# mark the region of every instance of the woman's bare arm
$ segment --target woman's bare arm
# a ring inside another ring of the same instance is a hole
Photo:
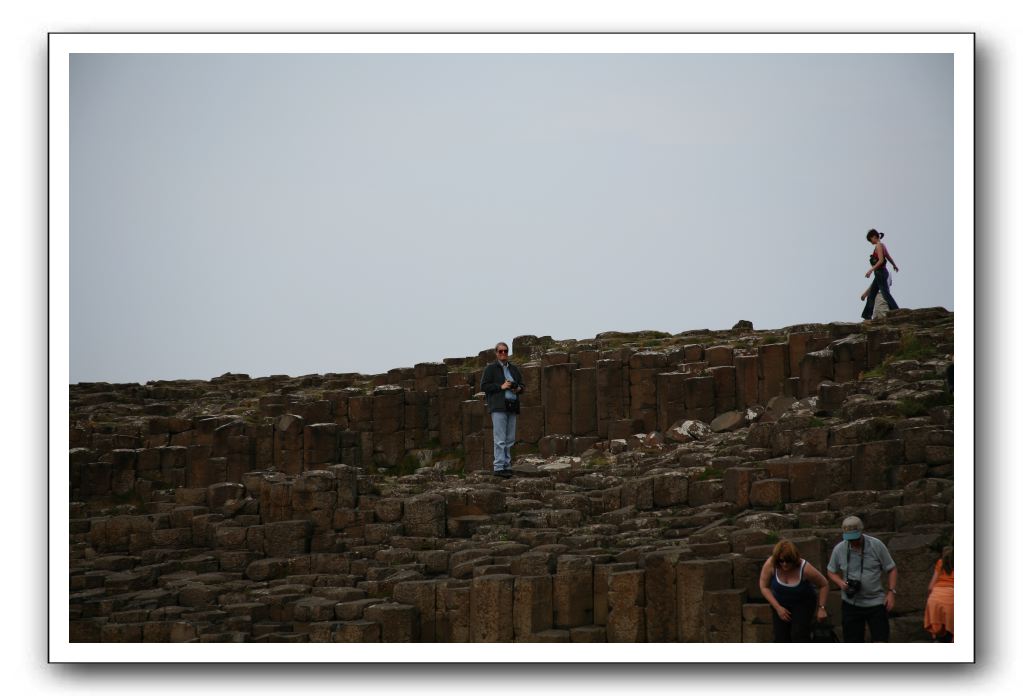
[[[829,583],[827,578],[808,562],[804,565],[804,573],[818,589],[818,600],[817,615],[819,620],[823,620],[827,615],[825,608],[829,587]]]
[[[890,261],[893,267],[896,271],[900,271],[896,263],[888,251],[885,245],[881,244],[884,252],[884,257],[889,261]]]

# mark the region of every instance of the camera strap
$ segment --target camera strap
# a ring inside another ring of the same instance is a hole
[[[863,547],[862,551],[859,578],[856,579],[861,581],[864,573],[864,567],[867,544],[865,535],[861,535],[863,542]],[[851,541],[846,541],[847,548],[845,574],[846,574],[846,582],[853,578],[849,577],[851,568],[850,561],[851,545]]]
[[[506,364],[502,364],[501,367],[505,380],[514,383],[515,385],[516,381],[512,372],[511,371],[511,365],[510,361]],[[514,395],[514,391],[512,389],[512,401],[518,398]]]

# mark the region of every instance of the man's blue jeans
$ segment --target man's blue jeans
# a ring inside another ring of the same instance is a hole
[[[501,411],[491,412],[493,427],[494,461],[493,466],[495,472],[511,468],[511,452],[515,439],[517,414]]]

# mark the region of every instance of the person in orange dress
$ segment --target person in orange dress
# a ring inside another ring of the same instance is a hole
[[[937,642],[953,642],[954,636],[953,606],[954,592],[953,547],[949,546],[944,549],[940,559],[936,562],[933,574],[928,587],[928,594],[924,617],[924,627],[931,635],[933,640]]]

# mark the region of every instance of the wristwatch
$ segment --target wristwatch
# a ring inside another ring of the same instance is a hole
[[[819,604],[818,607],[820,609],[826,609],[825,605],[821,604]]]
[[[893,594],[897,594],[897,593],[896,589],[892,588],[890,588],[889,587],[888,592],[891,592]]]

